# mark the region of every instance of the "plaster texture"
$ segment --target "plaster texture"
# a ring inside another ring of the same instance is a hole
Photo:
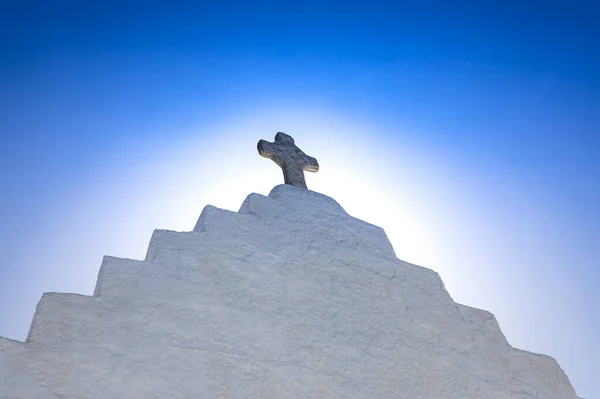
[[[550,357],[519,350],[509,346],[492,313],[454,303],[436,272],[397,259],[383,229],[349,216],[337,202],[327,196],[289,185],[276,186],[268,196],[250,194],[237,213],[206,206],[192,232],[154,231],[145,261],[104,257],[93,296],[47,293],[40,299],[26,343],[0,339],[0,398],[348,398],[458,398],[573,399],[577,396],[562,368]]]

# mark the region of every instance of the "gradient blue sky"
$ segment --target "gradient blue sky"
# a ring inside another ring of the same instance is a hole
[[[300,1],[245,2],[205,1],[193,6],[179,2],[66,2],[5,1],[0,4],[0,163],[1,171],[0,222],[0,336],[24,340],[39,296],[48,290],[91,294],[102,254],[142,259],[153,228],[191,230],[204,204],[235,210],[250,191],[265,193],[282,179],[275,165],[256,154],[256,141],[284,130],[321,163],[321,172],[307,177],[310,188],[335,197],[351,214],[385,228],[400,258],[438,270],[455,301],[493,311],[513,346],[555,356],[582,397],[599,398],[600,274],[600,7],[593,1],[559,1],[472,1],[356,2]]]

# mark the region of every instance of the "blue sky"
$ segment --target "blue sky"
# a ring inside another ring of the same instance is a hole
[[[23,340],[41,292],[52,291],[91,293],[102,254],[142,258],[153,228],[191,230],[204,204],[235,210],[250,191],[266,193],[282,179],[275,166],[256,155],[255,142],[281,131],[291,134],[305,151],[320,160],[321,172],[307,177],[309,187],[334,197],[353,215],[385,227],[399,257],[438,270],[455,301],[493,311],[513,346],[555,356],[582,397],[598,397],[599,317],[600,292],[600,62],[600,7],[591,1],[326,2],[243,2],[207,1],[197,5],[150,2],[5,2],[0,4],[0,128],[1,140],[0,252],[0,335]]]

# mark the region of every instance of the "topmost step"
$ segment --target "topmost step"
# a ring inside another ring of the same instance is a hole
[[[332,198],[323,194],[313,191],[285,184],[274,187],[270,192],[268,197],[282,202],[285,206],[302,210],[314,214],[326,213],[349,216],[340,204]]]

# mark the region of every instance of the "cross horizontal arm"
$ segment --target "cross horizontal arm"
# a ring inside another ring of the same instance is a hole
[[[259,140],[257,147],[259,154],[264,157],[268,158],[272,160],[279,166],[283,168],[285,161],[277,153],[277,145],[269,142],[265,140]]]
[[[302,152],[302,157],[305,164],[303,168],[304,170],[312,172],[317,172],[319,169],[319,165],[316,159],[316,158],[307,155],[303,153]]]

